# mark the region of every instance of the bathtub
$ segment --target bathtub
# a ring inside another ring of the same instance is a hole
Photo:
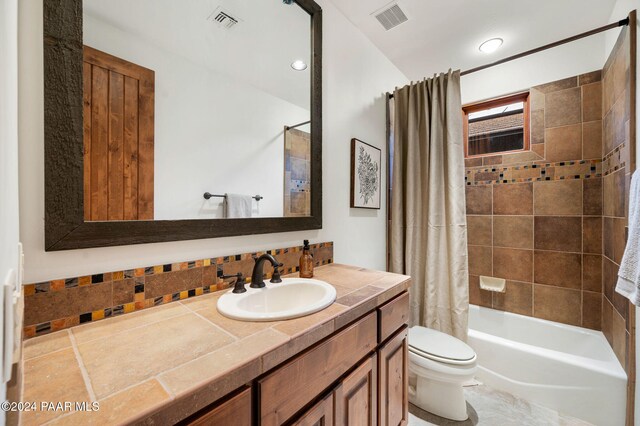
[[[491,387],[508,392],[521,398],[550,408],[597,425],[615,426],[625,424],[627,376],[603,334],[592,330],[471,305],[469,315],[469,329],[468,344],[476,351],[479,365],[477,379]]]

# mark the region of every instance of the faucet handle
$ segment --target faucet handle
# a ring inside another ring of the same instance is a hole
[[[228,275],[223,275],[222,278],[225,279],[232,278],[236,278],[236,280],[234,284],[234,288],[232,292],[236,294],[243,293],[247,291],[245,287],[245,280],[241,271],[236,274]]]
[[[278,268],[283,266],[283,263],[280,263],[276,266],[274,266],[274,271],[272,277],[270,281],[272,283],[281,283],[282,281],[281,276],[281,272]]]

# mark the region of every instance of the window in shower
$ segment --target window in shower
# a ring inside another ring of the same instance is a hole
[[[465,146],[465,158],[529,150],[529,96],[527,92],[473,104],[465,105],[463,109],[463,123]]]

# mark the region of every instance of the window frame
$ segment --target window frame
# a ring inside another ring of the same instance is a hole
[[[464,158],[479,158],[491,156],[530,151],[530,105],[529,98],[530,92],[527,91],[478,102],[462,105],[463,127],[463,132]],[[469,139],[468,135],[469,119],[469,114],[475,112],[500,106],[510,104],[516,102],[523,102],[523,148],[515,150],[503,151],[473,155],[469,155]]]

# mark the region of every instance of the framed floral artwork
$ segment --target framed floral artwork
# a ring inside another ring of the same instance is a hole
[[[360,140],[354,138],[351,142],[351,201],[350,206],[353,208],[359,208],[380,209],[381,197],[381,171],[382,167],[381,150]]]

